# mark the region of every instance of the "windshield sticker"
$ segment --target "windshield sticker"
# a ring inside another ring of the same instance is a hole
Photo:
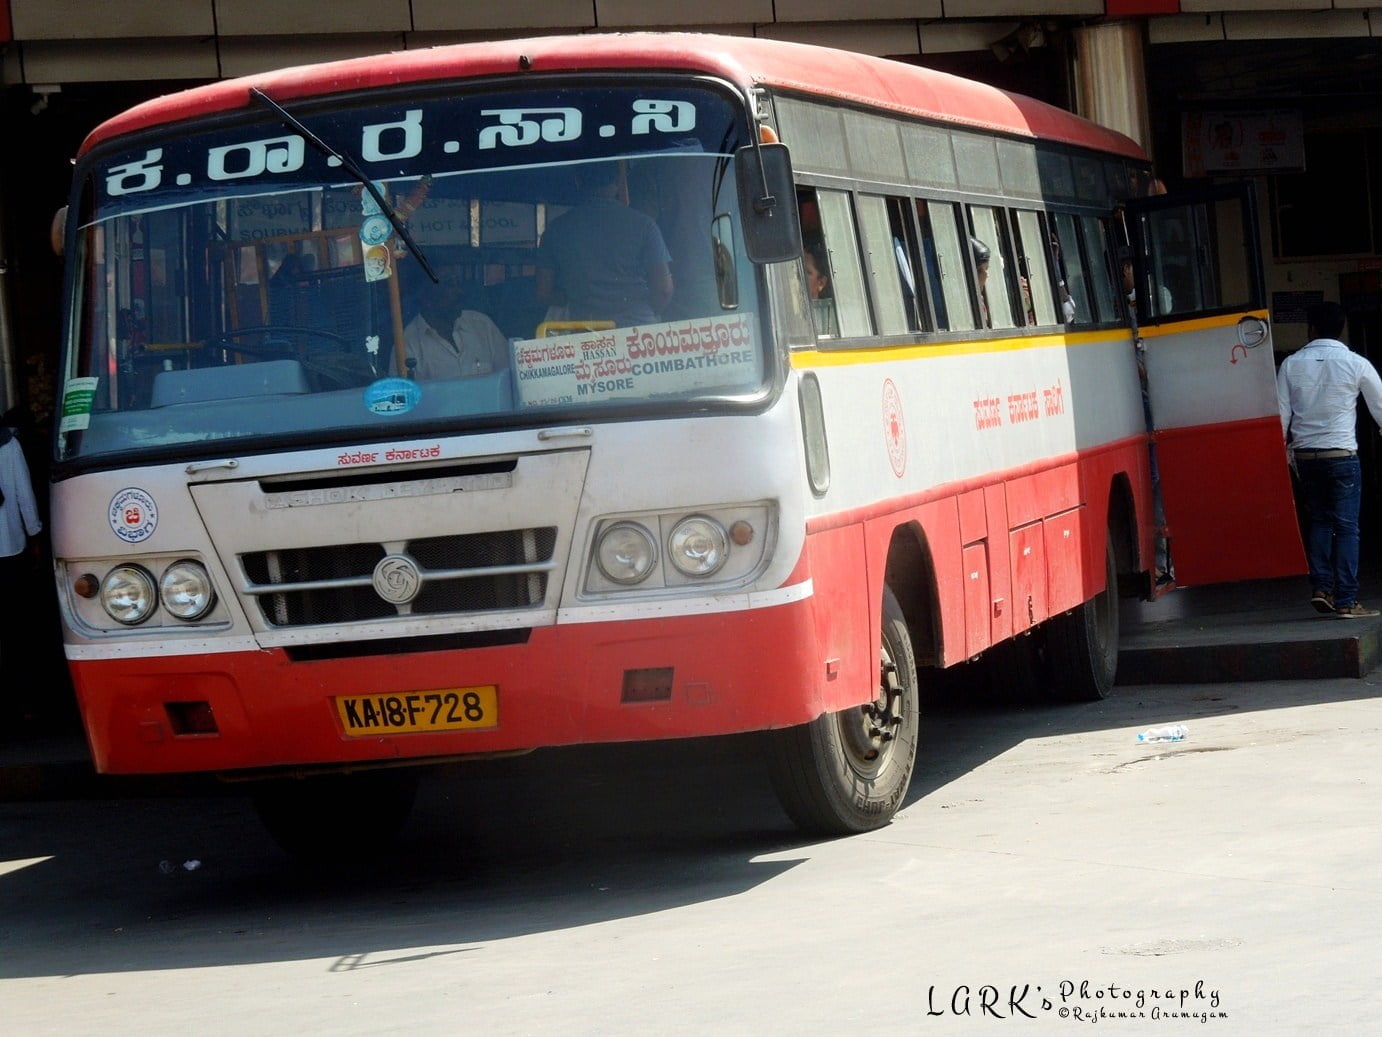
[[[392,258],[390,248],[385,245],[375,245],[364,249],[363,264],[366,283],[385,280],[392,276]]]
[[[588,331],[515,342],[514,365],[521,404],[532,406],[615,399],[645,399],[659,395],[683,395],[710,388],[756,382],[760,375],[760,356],[753,315],[737,314],[730,316],[670,322],[608,331]]]
[[[392,234],[392,228],[387,218],[381,215],[373,215],[365,218],[362,223],[360,235],[362,243],[367,247],[384,244]]]
[[[157,507],[152,497],[140,488],[124,488],[111,499],[108,511],[108,518],[111,529],[119,539],[126,543],[133,544],[147,540],[155,531],[158,520]]]
[[[364,389],[364,400],[367,409],[374,414],[386,416],[407,413],[417,405],[421,397],[421,387],[416,383],[406,378],[387,378],[376,381]]]
[[[98,377],[75,377],[67,380],[64,386],[59,432],[64,433],[89,429],[96,389],[99,381]]]

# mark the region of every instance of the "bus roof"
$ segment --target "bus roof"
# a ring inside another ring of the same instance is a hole
[[[255,86],[280,103],[389,86],[496,76],[610,69],[672,70],[717,75],[745,87],[773,87],[999,133],[1052,140],[1147,161],[1145,152],[1133,139],[1044,102],[931,69],[832,48],[765,39],[690,33],[630,33],[557,36],[451,45],[286,68],[208,84],[150,100],[95,127],[83,143],[78,154],[121,135],[185,119],[248,107],[248,90]]]

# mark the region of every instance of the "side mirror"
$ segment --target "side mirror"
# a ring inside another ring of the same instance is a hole
[[[736,176],[745,248],[750,259],[756,263],[786,262],[798,258],[801,251],[801,231],[788,149],[781,142],[742,146],[736,153]]]

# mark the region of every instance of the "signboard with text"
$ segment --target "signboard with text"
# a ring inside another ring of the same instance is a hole
[[[514,342],[514,368],[520,402],[526,406],[553,405],[621,399],[643,399],[755,384],[761,376],[761,355],[752,314],[726,315],[607,330],[586,331]]]
[[[1305,157],[1302,118],[1299,110],[1273,110],[1262,112],[1233,112],[1215,111],[1185,112],[1182,116],[1184,174],[1188,177],[1274,172],[1304,171]]]

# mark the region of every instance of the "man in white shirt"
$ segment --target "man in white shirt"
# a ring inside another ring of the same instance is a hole
[[[25,457],[21,445],[9,425],[0,425],[0,560],[4,560],[2,570],[7,578],[17,575],[32,538],[43,529]],[[6,579],[6,586],[14,586],[13,579]]]
[[[420,304],[419,312],[404,329],[408,370],[403,372],[419,380],[469,377],[491,373],[509,366],[510,346],[502,332],[485,313],[466,307],[466,284],[458,269],[443,267],[439,273],[439,283],[427,287]]]
[[[1299,479],[1306,516],[1306,544],[1313,605],[1319,612],[1350,619],[1378,616],[1379,612],[1358,603],[1359,516],[1362,484],[1356,437],[1357,403],[1360,393],[1375,421],[1382,425],[1382,381],[1373,365],[1338,340],[1346,324],[1344,309],[1333,301],[1313,304],[1307,312],[1309,343],[1283,361],[1276,380],[1280,417]]]
[[[33,630],[26,620],[27,614],[18,603],[22,600],[33,600],[32,586],[39,577],[36,569],[38,545],[34,538],[43,528],[23,449],[8,421],[13,411],[0,419],[0,577],[11,601],[10,612],[0,630],[0,656],[6,664],[6,681],[16,681],[19,670],[16,662],[27,650],[31,656]],[[4,689],[0,687],[0,702],[5,701]],[[16,698],[5,704],[12,706],[19,705]]]

